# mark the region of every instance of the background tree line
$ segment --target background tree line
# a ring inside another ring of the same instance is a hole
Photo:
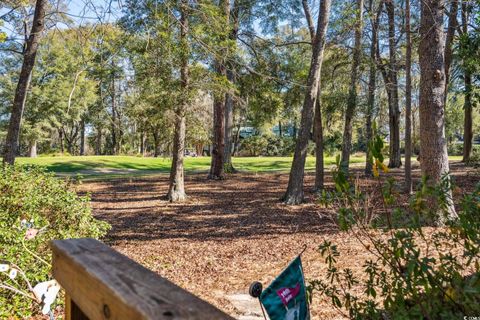
[[[259,1],[248,0],[188,1],[133,1],[104,3],[104,11],[117,9],[119,18],[114,21],[94,19],[82,24],[61,1],[38,0],[34,1],[2,1],[0,20],[2,24],[0,52],[0,119],[4,162],[13,163],[16,155],[34,156],[38,153],[68,153],[74,155],[134,154],[173,157],[169,197],[172,201],[184,199],[183,158],[187,149],[212,156],[210,179],[224,179],[226,172],[235,172],[231,159],[243,143],[245,151],[251,141],[241,134],[245,128],[253,128],[258,140],[263,139],[270,145],[274,134],[285,149],[278,153],[294,155],[289,185],[284,200],[293,204],[302,202],[305,157],[309,154],[317,156],[315,189],[323,188],[323,156],[325,152],[341,154],[341,168],[347,173],[351,153],[368,151],[374,135],[381,135],[387,143],[388,167],[405,167],[407,192],[412,189],[410,155],[420,155],[423,172],[436,180],[448,171],[447,154],[462,154],[465,163],[471,158],[478,129],[479,67],[479,2],[468,0],[366,0],[344,1],[319,0]],[[371,176],[374,163],[367,161],[365,172]],[[428,14],[425,7],[436,8]]]

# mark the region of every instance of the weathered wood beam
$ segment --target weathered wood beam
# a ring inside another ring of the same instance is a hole
[[[88,318],[92,320],[101,319],[199,319],[234,319],[213,306],[158,275],[95,239],[71,239],[52,241],[51,246],[53,253],[53,276],[65,290],[67,297],[66,306],[67,312],[75,311],[78,315],[70,314],[65,318],[73,320]]]

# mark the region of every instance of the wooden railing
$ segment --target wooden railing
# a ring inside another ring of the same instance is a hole
[[[234,319],[213,306],[142,266],[102,243],[93,239],[54,240],[51,244],[53,255],[53,276],[64,289],[66,294],[65,311],[65,319],[69,320],[92,319],[124,319],[128,320],[147,319],[197,319],[201,320]]]

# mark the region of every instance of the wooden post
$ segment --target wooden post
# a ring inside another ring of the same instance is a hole
[[[65,290],[66,296],[65,311],[67,320],[102,319],[178,319],[199,320],[234,319],[213,306],[158,275],[95,239],[71,239],[52,241],[51,246],[53,253],[53,276]]]
[[[65,294],[65,315],[64,319],[67,320],[89,320],[89,319],[81,310],[70,297],[68,294]]]

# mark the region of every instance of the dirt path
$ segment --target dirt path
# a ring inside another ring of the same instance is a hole
[[[337,228],[332,218],[333,212],[324,209],[317,205],[311,192],[307,192],[307,203],[299,206],[286,206],[279,201],[286,187],[288,174],[237,174],[224,181],[207,181],[204,174],[188,175],[186,183],[189,200],[181,204],[169,204],[163,197],[167,191],[168,183],[166,175],[144,178],[85,183],[81,190],[91,192],[95,215],[99,218],[108,221],[113,227],[106,240],[108,244],[142,264],[238,318],[257,319],[258,311],[241,304],[251,282],[257,280],[266,286],[307,244],[307,250],[302,257],[307,280],[317,278],[327,269],[316,249],[325,238],[336,243],[344,255],[338,265],[360,268],[367,255],[355,241],[337,232]],[[314,300],[313,319],[333,319],[340,318],[327,302]],[[462,185],[471,187],[478,179],[478,174],[458,166],[453,168]],[[313,184],[313,176],[307,174],[306,181],[308,191]],[[330,177],[327,177],[327,186],[331,185]]]

